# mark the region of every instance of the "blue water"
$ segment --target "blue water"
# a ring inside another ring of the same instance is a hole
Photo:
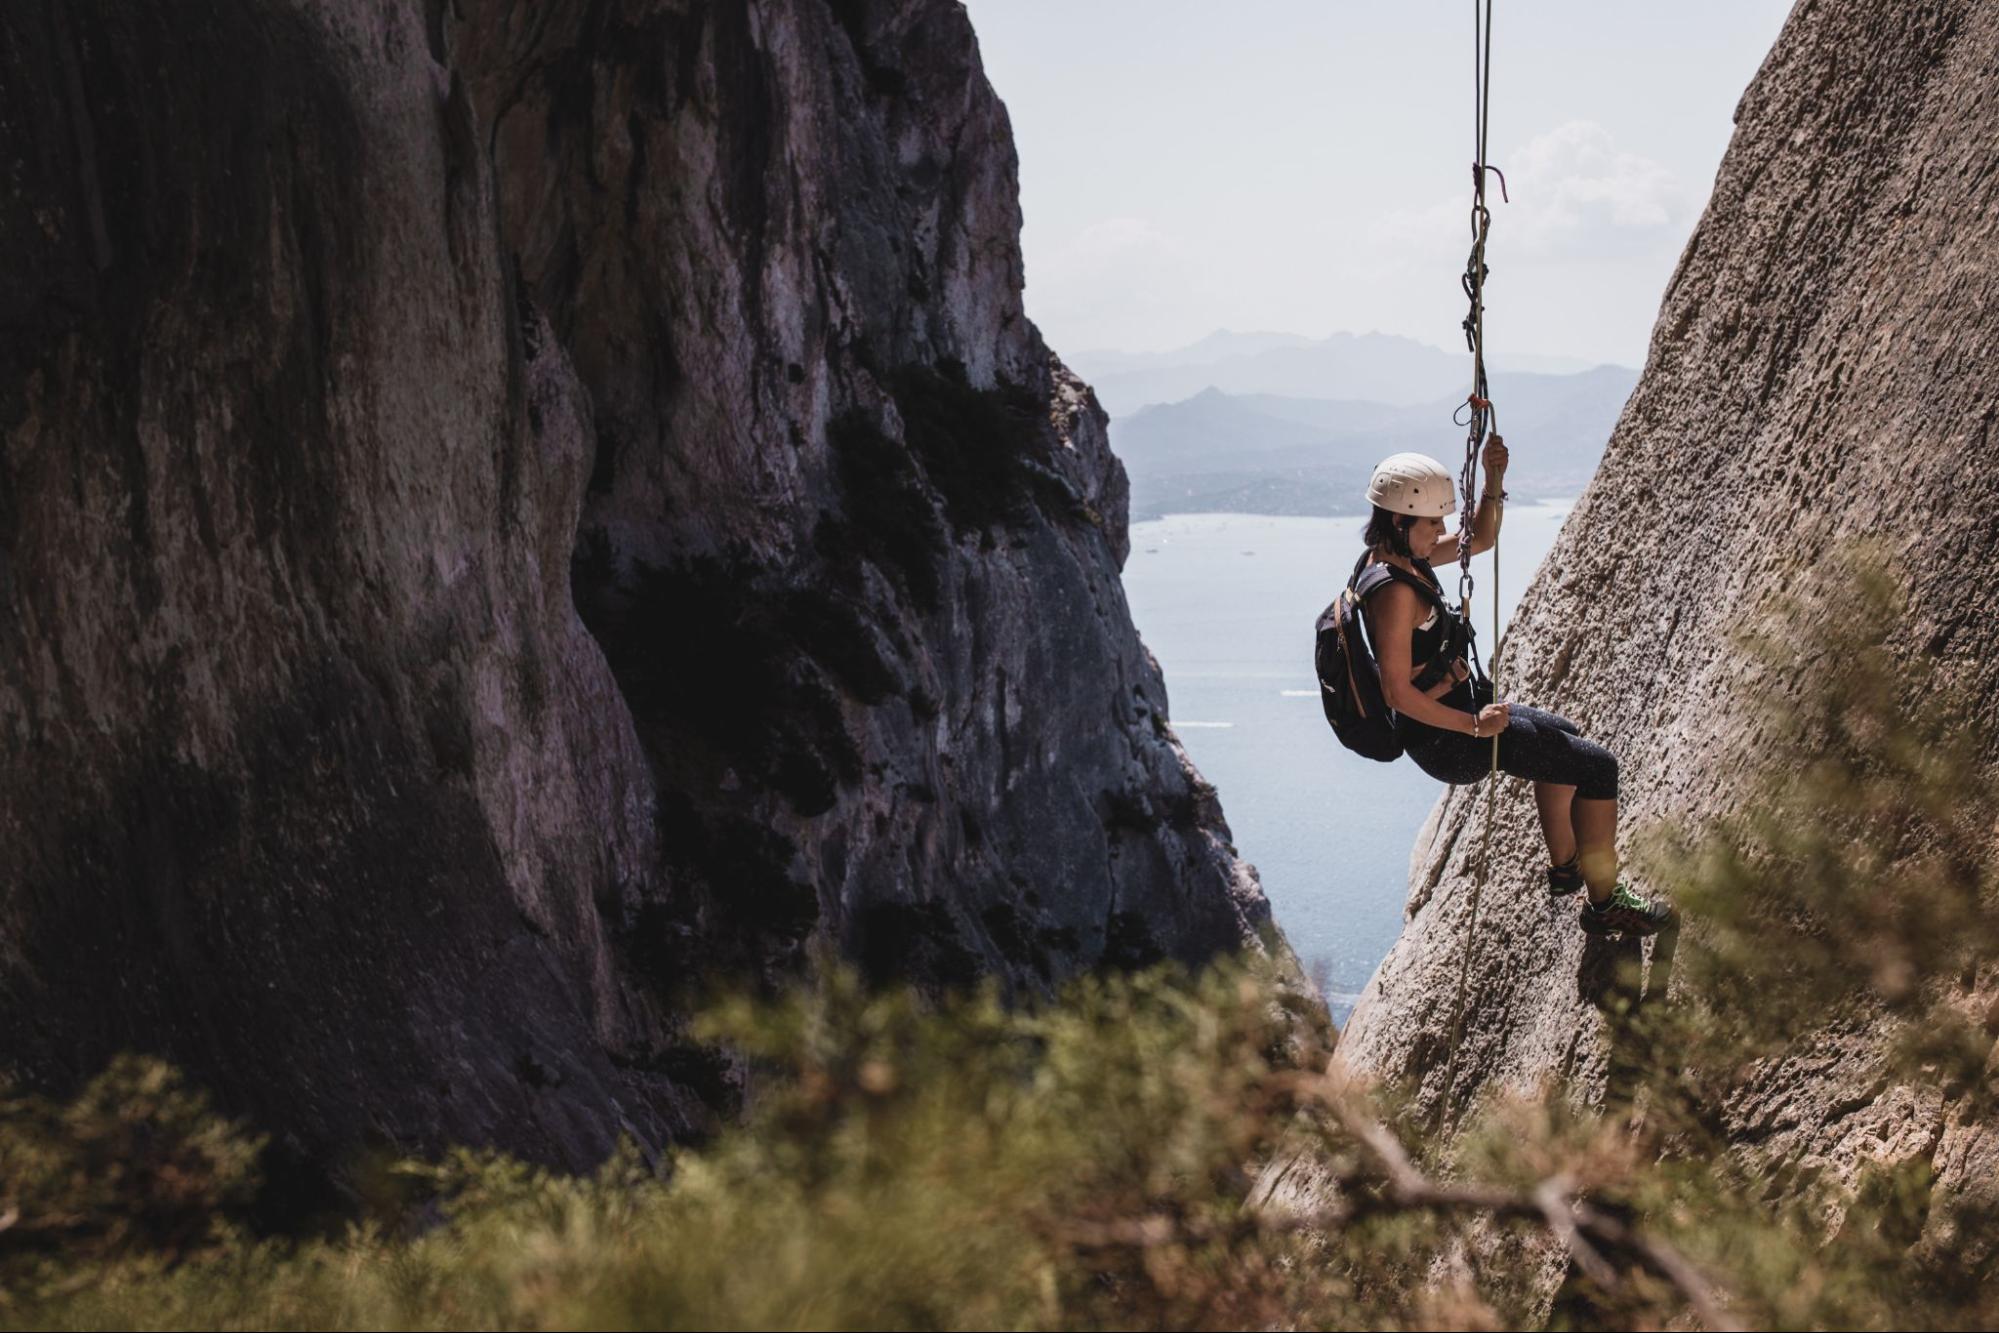
[[[1173,726],[1204,776],[1218,787],[1239,851],[1257,867],[1279,923],[1342,1023],[1359,991],[1400,931],[1411,846],[1441,788],[1411,763],[1377,764],[1341,749],[1323,718],[1313,668],[1313,622],[1346,579],[1359,552],[1360,518],[1303,518],[1201,513],[1134,524],[1124,582],[1137,627],[1165,670]],[[1551,545],[1573,501],[1508,506],[1502,542],[1501,614],[1507,616]],[[1482,646],[1489,646],[1491,557],[1474,560]],[[1438,571],[1455,597],[1454,567]]]

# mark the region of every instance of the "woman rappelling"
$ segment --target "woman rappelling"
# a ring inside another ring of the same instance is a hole
[[[1368,489],[1372,512],[1350,589],[1364,617],[1378,672],[1380,698],[1400,746],[1428,775],[1450,784],[1472,784],[1487,775],[1496,736],[1498,769],[1531,780],[1550,861],[1546,880],[1551,895],[1566,895],[1587,888],[1579,924],[1592,933],[1652,934],[1675,919],[1670,906],[1649,901],[1619,881],[1616,845],[1618,762],[1610,751],[1583,736],[1567,718],[1525,704],[1482,701],[1467,655],[1470,629],[1446,605],[1432,563],[1460,561],[1462,541],[1474,556],[1494,547],[1501,524],[1508,453],[1502,438],[1494,433],[1481,451],[1484,483],[1470,533],[1446,534],[1443,518],[1455,509],[1454,479],[1440,462],[1418,453],[1396,454],[1375,468]]]
[[[1615,756],[1556,713],[1498,700],[1479,662],[1470,620],[1471,556],[1494,550],[1495,580],[1508,451],[1497,431],[1485,365],[1484,289],[1490,215],[1485,192],[1488,174],[1506,183],[1486,153],[1489,121],[1491,1],[1474,3],[1475,70],[1472,244],[1461,283],[1470,305],[1462,325],[1472,362],[1471,390],[1461,409],[1468,432],[1461,480],[1468,497],[1480,466],[1485,477],[1477,505],[1456,534],[1446,534],[1443,519],[1457,507],[1453,475],[1437,460],[1418,453],[1395,454],[1376,466],[1367,488],[1372,514],[1363,536],[1366,546],[1346,587],[1318,619],[1316,663],[1325,715],[1346,748],[1383,762],[1408,754],[1430,777],[1466,786],[1501,772],[1531,780],[1549,859],[1547,889],[1557,897],[1587,888],[1579,924],[1591,934],[1652,934],[1678,920],[1670,905],[1649,901],[1619,880],[1616,844],[1618,764]],[[1480,889],[1486,876],[1495,791],[1487,791],[1486,830],[1474,885],[1446,1086],[1453,1084]],[[1462,617],[1451,612],[1432,567],[1435,562],[1459,562]]]

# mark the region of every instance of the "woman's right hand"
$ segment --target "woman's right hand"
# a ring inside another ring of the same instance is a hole
[[[1474,735],[1481,738],[1490,738],[1498,735],[1506,729],[1510,722],[1510,706],[1503,703],[1495,703],[1484,707],[1476,716]]]

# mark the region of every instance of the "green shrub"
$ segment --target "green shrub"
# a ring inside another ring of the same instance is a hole
[[[221,1244],[254,1199],[260,1179],[256,1164],[264,1142],[214,1114],[203,1095],[186,1087],[175,1069],[153,1059],[128,1054],[115,1060],[66,1105],[0,1090],[0,1287],[29,1279],[52,1263],[103,1262],[134,1254],[175,1258],[198,1254]]]
[[[563,1178],[490,1154],[455,1152],[439,1164],[401,1167],[437,1200],[439,1222],[414,1236],[359,1223],[342,1239],[285,1244],[244,1239],[202,1255],[86,1255],[0,1310],[6,1322],[73,1327],[1038,1327],[1269,1323],[1308,1295],[1340,1286],[1304,1263],[1313,1243],[1290,1233],[1266,1239],[1250,1221],[1244,1168],[1288,1120],[1292,1073],[1271,1062],[1286,1030],[1263,982],[1224,967],[1195,983],[1173,972],[1079,982],[1061,1003],[1033,1013],[1006,1010],[990,992],[932,1006],[907,991],[877,992],[843,971],[781,1001],[729,1001],[704,1017],[699,1034],[743,1052],[754,1062],[753,1107],[743,1127],[673,1159],[663,1179],[625,1151],[588,1179]]]
[[[1776,692],[1751,699],[1745,723],[1764,754],[1759,768],[1742,776],[1740,809],[1703,827],[1654,828],[1644,840],[1649,872],[1683,907],[1691,924],[1675,963],[1682,974],[1670,1004],[1648,1004],[1613,1021],[1615,1039],[1639,1052],[1638,1130],[1655,1160],[1632,1190],[1633,1206],[1674,1232],[1732,1286],[1756,1322],[1788,1327],[1990,1327],[1999,1309],[1990,1291],[1998,1233],[1989,1183],[1937,1209],[1927,1160],[1771,1163],[1738,1141],[1728,1110],[1739,1089],[1767,1080],[1787,1057],[1818,1066],[1837,1048],[1861,1088],[1901,1081],[1942,1094],[1954,1119],[1985,1115],[1993,1105],[1999,1013],[1993,1006],[1989,966],[1999,954],[1999,796],[1991,785],[1992,722],[1928,660],[1893,646],[1908,618],[1899,570],[1864,545],[1835,556],[1801,594],[1777,600],[1738,646]],[[1952,1237],[1947,1259],[1934,1238]]]
[[[687,1050],[732,1050],[751,1070],[742,1122],[652,1171],[629,1149],[583,1180],[472,1151],[395,1168],[420,1199],[409,1215],[357,1222],[337,1240],[256,1240],[237,1221],[254,1183],[256,1142],[211,1115],[160,1066],[124,1060],[67,1107],[16,1097],[0,1113],[0,1323],[16,1327],[1083,1328],[1689,1327],[1699,1322],[1780,1327],[1991,1327],[1999,1216],[1976,1188],[1941,1198],[1926,1160],[1883,1161],[1848,1175],[1764,1162],[1729,1136],[1730,1092],[1830,1023],[1881,1033],[1880,1072],[1936,1086],[1958,1120],[1984,1114],[1993,1094],[1993,1026],[1980,987],[1993,958],[1996,800],[1983,784],[1980,725],[1928,671],[1889,652],[1893,584],[1855,573],[1859,602],[1834,642],[1813,642],[1780,617],[1768,636],[1778,669],[1811,682],[1766,728],[1769,774],[1737,817],[1661,839],[1653,874],[1692,910],[1681,995],[1613,1016],[1613,1038],[1644,1047],[1635,1096],[1604,1114],[1562,1097],[1490,1101],[1454,1136],[1429,1136],[1395,1102],[1318,1072],[1324,1052],[1296,1060],[1295,1000],[1275,976],[1237,964],[1084,979],[1041,1006],[1009,1010],[990,991],[931,1000],[824,966],[816,983],[781,997],[724,1001],[700,1019]],[[1111,923],[1134,962],[1145,952],[1135,918]]]
[[[1999,956],[1999,797],[1985,768],[1992,719],[1981,726],[1927,658],[1908,659],[1891,650],[1890,635],[1907,619],[1897,577],[1864,548],[1838,560],[1825,593],[1839,595],[1841,629],[1827,642],[1808,633],[1810,603],[1786,602],[1742,646],[1774,680],[1792,683],[1750,719],[1772,756],[1745,784],[1754,795],[1738,813],[1701,832],[1662,830],[1652,853],[1702,927],[1685,959],[1705,1020],[1707,1045],[1729,1040],[1745,1058],[1770,1054],[1818,1026],[1842,1003],[1862,999],[1889,1017],[1902,1070],[1934,1068],[1960,1087],[1977,1076],[1994,1044],[1983,1020],[1939,1001],[1983,963]]]

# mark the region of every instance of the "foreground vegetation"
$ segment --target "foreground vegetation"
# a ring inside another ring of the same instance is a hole
[[[1997,1014],[1980,972],[1999,951],[1998,801],[1981,783],[1977,735],[1938,684],[1863,638],[1818,659],[1810,688],[1768,724],[1774,775],[1764,797],[1721,826],[1659,835],[1650,862],[1699,924],[1679,950],[1683,995],[1611,1013],[1611,1040],[1642,1052],[1631,1092],[1606,1111],[1565,1096],[1482,1105],[1445,1141],[1392,1100],[1329,1074],[1285,988],[1251,966],[1086,979],[1038,1010],[1006,1010],[990,994],[935,1001],[871,990],[835,968],[789,998],[718,1005],[703,1032],[748,1057],[750,1110],[741,1126],[655,1165],[626,1150],[588,1179],[564,1178],[473,1151],[380,1172],[336,1233],[273,1239],[250,1228],[260,1145],[153,1062],[121,1060],[70,1104],[0,1098],[0,1324],[25,1327],[866,1327],[870,1328],[1683,1326],[1960,1327],[1999,1323],[1991,1244],[1999,1229],[1973,1190],[1938,1201],[1923,1158],[1852,1171],[1769,1170],[1733,1131],[1733,1100],[1831,1024],[1873,1032],[1880,1077],[1933,1090],[1960,1119],[1987,1113]],[[1896,623],[1889,585],[1863,580],[1862,628]],[[1279,1161],[1318,1181],[1280,1206],[1268,1198]]]

